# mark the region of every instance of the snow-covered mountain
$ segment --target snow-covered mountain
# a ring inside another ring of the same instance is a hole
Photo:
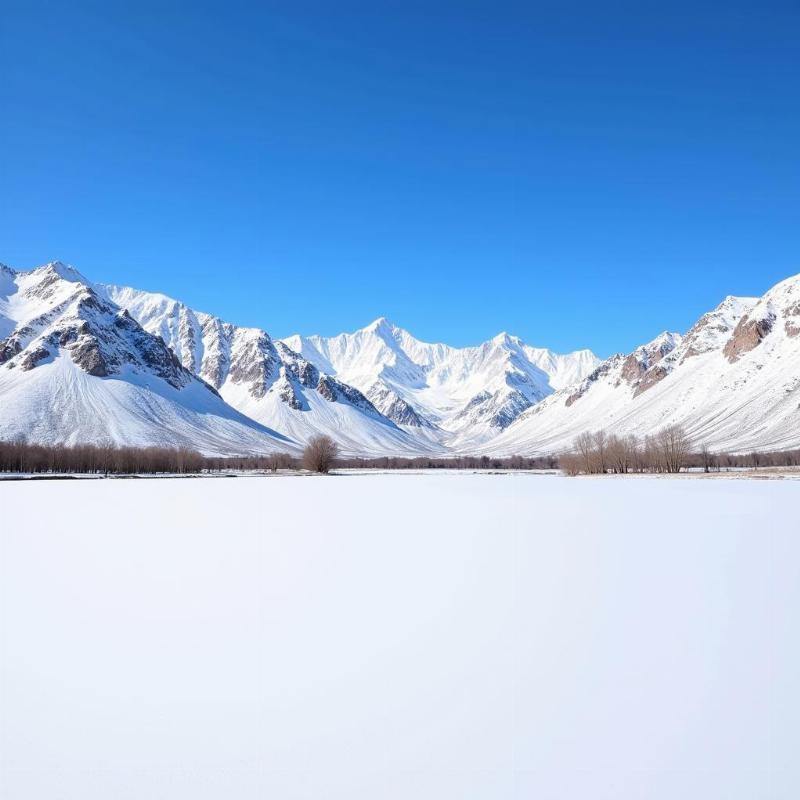
[[[440,450],[436,437],[415,435],[383,414],[357,389],[343,382],[307,360],[281,341],[275,341],[264,330],[237,326],[209,314],[197,311],[165,295],[112,285],[96,284],[97,291],[127,311],[145,330],[163,339],[183,366],[215,388],[231,406],[254,420],[281,432],[296,442],[305,442],[316,433],[330,434],[345,453],[362,455],[415,454]]]
[[[727,297],[718,307],[702,316],[684,336],[667,332],[629,354],[610,357],[581,382],[557,392],[524,413],[484,449],[495,454],[555,452],[569,447],[580,432],[602,428],[610,433],[648,435],[668,423],[682,423],[697,447],[704,444],[715,450],[737,451],[782,449],[800,446],[800,274],[778,284],[760,298]]]
[[[294,335],[283,341],[319,368],[362,390],[377,408],[399,424],[422,431],[433,431],[448,449],[464,450],[491,439],[509,426],[522,413],[555,391],[584,377],[598,365],[599,361],[588,349],[560,356],[544,348],[531,348],[516,337],[503,333],[478,346],[461,348],[423,342],[382,317],[361,330],[332,337]]]
[[[207,453],[247,453],[297,449],[299,444],[232,409],[213,388],[187,371],[160,338],[145,331],[129,314],[98,293],[86,279],[69,266],[56,262],[22,273],[0,265],[0,438],[49,443],[105,443],[109,444],[190,446]]]
[[[319,431],[335,437],[345,453],[365,456],[470,453],[497,455],[554,453],[568,448],[579,433],[603,428],[610,433],[647,435],[672,422],[683,424],[696,444],[733,451],[800,447],[800,275],[787,279],[759,298],[728,297],[684,334],[665,332],[631,352],[600,361],[588,350],[559,355],[503,333],[478,346],[461,348],[423,342],[382,318],[358,331],[329,338],[299,335],[276,341],[261,329],[240,327],[156,293],[90,282],[71,267],[55,262],[27,272],[0,266],[0,437],[46,442],[187,445],[207,453],[226,454],[298,450]]]

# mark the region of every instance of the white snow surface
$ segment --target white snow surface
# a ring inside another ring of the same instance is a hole
[[[117,800],[338,799],[605,800],[793,800],[800,795],[797,609],[800,605],[800,539],[795,531],[800,485],[786,481],[574,479],[521,475],[395,475],[341,477],[63,481],[0,484],[0,795],[17,800]]]

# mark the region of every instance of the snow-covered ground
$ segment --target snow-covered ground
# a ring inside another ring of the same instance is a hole
[[[458,798],[769,799],[800,797],[800,715],[798,610],[800,606],[800,486],[793,481],[592,480],[529,475],[371,475],[322,478],[7,482],[0,489],[0,796],[22,800],[266,798]]]

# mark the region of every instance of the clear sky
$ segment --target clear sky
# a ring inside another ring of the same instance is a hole
[[[127,2],[0,3],[0,261],[22,269],[60,258],[94,279],[159,290],[240,324],[259,325],[275,335],[352,330],[383,314],[423,339],[473,345],[505,329],[534,344],[563,350],[589,346],[602,355],[629,349],[666,328],[683,330],[727,294],[759,294],[800,268],[800,6],[797,2],[546,3],[458,2]]]

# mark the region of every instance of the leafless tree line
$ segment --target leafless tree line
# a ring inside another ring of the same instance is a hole
[[[723,452],[713,452],[703,443],[696,449],[683,427],[678,425],[667,425],[652,435],[642,438],[632,435],[625,436],[609,435],[603,430],[583,433],[576,438],[572,449],[559,456],[559,467],[569,475],[588,474],[675,473],[692,468],[707,472],[739,468],[756,468],[770,466],[800,466],[800,450],[734,454]]]
[[[284,452],[272,453],[273,454],[228,457],[205,457],[204,472],[232,472],[264,471],[277,472],[281,470],[292,470],[300,468],[299,460],[290,454]]]
[[[557,469],[559,459],[555,456],[544,456],[530,457],[514,456],[502,458],[485,456],[460,456],[448,458],[440,458],[423,456],[417,457],[381,457],[368,459],[362,458],[338,458],[334,465],[339,468],[396,470],[417,469],[480,470],[530,470]]]
[[[96,474],[107,475],[172,473],[179,474],[298,470],[302,468],[323,472],[336,468],[401,470],[410,469],[491,470],[551,470],[560,468],[572,476],[582,473],[675,472],[689,468],[702,469],[706,472],[745,468],[755,469],[776,466],[800,466],[800,449],[786,451],[741,453],[713,452],[703,445],[693,450],[684,430],[678,426],[670,426],[646,438],[609,436],[602,431],[580,435],[571,450],[558,456],[512,457],[462,456],[447,458],[419,457],[344,458],[336,456],[337,446],[321,448],[323,453],[310,442],[302,459],[286,453],[228,457],[206,457],[188,448],[40,445],[21,441],[0,441],[0,473],[68,474]]]
[[[697,469],[701,469],[705,472],[716,472],[733,469],[755,469],[773,467],[800,467],[800,449],[780,451],[754,451],[742,453],[713,452],[703,445],[698,452],[690,454],[688,466]]]
[[[494,458],[486,456],[462,456],[450,458],[417,457],[343,458],[338,456],[338,446],[328,437],[315,437],[307,446],[301,458],[282,452],[270,454],[227,457],[207,457],[187,448],[147,447],[143,448],[94,445],[43,445],[29,443],[23,440],[0,441],[0,473],[60,474],[91,474],[108,475],[172,473],[176,474],[269,471],[273,472],[304,469],[322,472],[335,468],[384,469],[398,470],[412,469],[503,470],[558,469],[558,460],[555,456]]]
[[[104,475],[169,473],[178,474],[242,471],[273,471],[299,469],[299,460],[287,453],[229,457],[208,457],[188,448],[148,447],[143,448],[89,445],[44,445],[28,443],[22,440],[12,441],[0,441],[0,473],[62,474],[100,474]]]
[[[690,441],[681,425],[668,425],[652,435],[641,439],[632,435],[625,436],[609,435],[603,430],[582,433],[575,440],[572,450],[562,454],[559,459],[560,466],[568,475],[644,472],[676,473],[687,466],[691,447]]]
[[[44,445],[32,444],[22,441],[0,441],[0,472],[24,473],[83,474],[119,474],[190,473],[199,472],[206,466],[204,456],[188,448],[137,447],[120,447],[96,445]]]

